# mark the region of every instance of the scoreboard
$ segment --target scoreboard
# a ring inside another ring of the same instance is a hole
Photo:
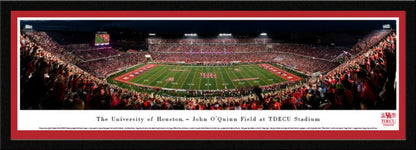
[[[108,33],[104,32],[97,32],[95,35],[95,40],[94,45],[97,46],[103,46],[110,45],[110,35]]]

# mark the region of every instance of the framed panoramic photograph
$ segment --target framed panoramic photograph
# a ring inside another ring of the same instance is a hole
[[[2,107],[9,107],[7,113],[10,120],[7,131],[2,123],[2,133],[9,132],[7,139],[9,143],[28,141],[82,141],[110,143],[134,140],[141,144],[148,142],[185,145],[189,142],[196,149],[202,141],[222,142],[223,148],[234,148],[248,143],[237,141],[254,141],[266,148],[273,148],[273,142],[332,141],[345,141],[339,145],[328,146],[335,149],[350,142],[366,141],[379,147],[374,141],[407,141],[413,134],[408,134],[409,116],[409,98],[406,92],[413,81],[405,74],[413,71],[406,66],[414,53],[407,51],[414,27],[409,25],[409,13],[405,10],[396,9],[360,10],[297,10],[273,9],[260,10],[238,9],[224,9],[208,10],[204,8],[171,10],[167,8],[180,5],[172,2],[163,9],[158,9],[159,3],[135,3],[130,4],[144,4],[142,9],[112,9],[88,8],[75,10],[45,9],[9,9],[8,15],[9,29],[8,36],[2,38],[9,38],[9,48],[1,55],[10,65],[2,70],[2,77],[8,76],[10,80],[2,80],[2,84],[9,84],[8,98],[2,95]],[[118,148],[104,144],[95,148]],[[400,142],[383,148],[400,147]],[[26,148],[22,145],[9,144],[17,148]],[[156,146],[152,147],[166,148],[170,146]]]

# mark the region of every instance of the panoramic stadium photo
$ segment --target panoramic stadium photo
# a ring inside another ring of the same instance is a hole
[[[148,110],[395,110],[397,105],[396,94],[396,20],[391,20],[24,20],[20,21],[19,52],[20,109],[25,110]]]

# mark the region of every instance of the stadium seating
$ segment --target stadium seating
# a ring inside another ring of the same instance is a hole
[[[91,74],[101,78],[105,78],[107,75],[116,71],[120,71],[120,69],[124,69],[127,67],[138,64],[139,63],[145,63],[144,53],[138,52],[134,52],[132,53],[123,53],[112,57],[108,57],[101,59],[91,61],[83,62],[77,64],[78,66]]]
[[[348,48],[342,47],[315,46],[311,45],[299,44],[290,44],[280,43],[282,44],[274,45],[272,49],[273,51],[290,53],[307,56],[312,57],[325,59],[330,60],[334,59],[335,57],[344,51],[348,51]]]
[[[86,61],[103,58],[113,56],[119,54],[116,50],[110,47],[102,47],[98,48],[94,48],[82,49],[73,50],[72,53],[77,56],[81,58],[82,60]]]

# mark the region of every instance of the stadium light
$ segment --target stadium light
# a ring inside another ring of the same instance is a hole
[[[154,33],[149,33],[149,36],[156,36],[156,34]]]
[[[260,33],[261,36],[267,36],[267,33]]]
[[[227,36],[232,36],[232,34],[230,33],[220,33],[219,35],[220,37]]]

